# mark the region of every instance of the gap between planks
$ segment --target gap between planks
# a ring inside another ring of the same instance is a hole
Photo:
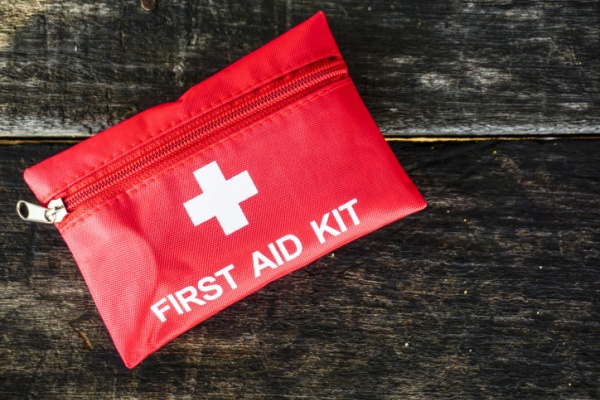
[[[469,136],[447,137],[430,137],[426,136],[404,137],[385,137],[386,142],[409,142],[420,143],[443,142],[464,142],[487,141],[515,141],[532,140],[541,141],[564,140],[595,140],[600,139],[600,135],[579,135],[575,136],[567,135],[545,136],[516,136]],[[20,139],[0,138],[0,145],[5,146],[29,144],[76,144],[88,138],[75,139],[69,138],[36,138]]]

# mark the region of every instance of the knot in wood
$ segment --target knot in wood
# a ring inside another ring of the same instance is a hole
[[[151,11],[155,9],[157,5],[157,0],[140,0],[140,4],[143,9],[149,11]]]

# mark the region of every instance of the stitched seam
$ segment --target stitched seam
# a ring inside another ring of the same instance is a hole
[[[317,54],[305,60],[301,63],[290,64],[265,78],[233,93],[229,95],[214,101],[202,109],[196,110],[169,125],[158,130],[151,134],[146,136],[111,155],[103,160],[74,177],[58,185],[45,196],[44,201],[45,202],[54,197],[57,193],[62,191],[79,180],[87,176],[98,169],[103,167],[129,151],[142,144],[153,139],[170,132],[179,126],[190,122],[195,118],[239,96],[245,92],[249,92],[272,80],[277,76],[286,74],[300,67],[300,65],[307,65],[322,58],[327,54],[334,55],[339,55],[338,50],[332,48]]]
[[[189,156],[154,176],[143,181],[122,193],[110,199],[79,216],[65,226],[58,229],[64,234],[71,229],[85,221],[98,211],[109,206],[118,201],[126,195],[132,196],[138,191],[151,184],[165,175],[170,173],[184,164],[192,157],[197,157],[207,152],[217,146],[221,146],[231,141],[236,140],[270,123],[274,120],[289,114],[299,108],[335,90],[352,83],[348,80],[343,80],[339,83],[335,83],[330,86],[323,89],[296,103],[281,110],[259,122],[236,133],[226,137],[219,141]]]

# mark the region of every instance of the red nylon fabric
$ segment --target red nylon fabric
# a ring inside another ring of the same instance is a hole
[[[203,148],[125,189],[115,197],[68,216],[57,226],[73,254],[120,355],[130,369],[172,339],[226,307],[271,282],[353,240],[425,207],[423,198],[398,163],[361,100],[350,79],[346,76]],[[139,149],[144,143],[197,116],[289,72],[323,58],[340,55],[321,12],[295,28],[188,91],[176,102],[154,107],[25,171],[26,180],[40,201],[44,204],[114,159]],[[193,213],[210,215],[213,208],[219,215],[194,224]]]

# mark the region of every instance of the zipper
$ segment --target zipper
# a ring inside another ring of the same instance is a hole
[[[23,201],[18,202],[17,211],[21,218],[30,221],[49,223],[59,223],[68,214],[78,215],[126,190],[157,172],[198,150],[218,141],[238,130],[255,122],[346,76],[347,68],[342,59],[337,57],[330,57],[300,68],[265,84],[256,89],[194,119],[152,140],[136,150],[115,160],[65,189],[44,207]]]
[[[61,222],[67,214],[67,211],[62,200],[63,199],[56,199],[48,202],[48,207],[44,207],[21,200],[17,204],[17,213],[23,220],[42,223],[48,223],[48,224]]]

